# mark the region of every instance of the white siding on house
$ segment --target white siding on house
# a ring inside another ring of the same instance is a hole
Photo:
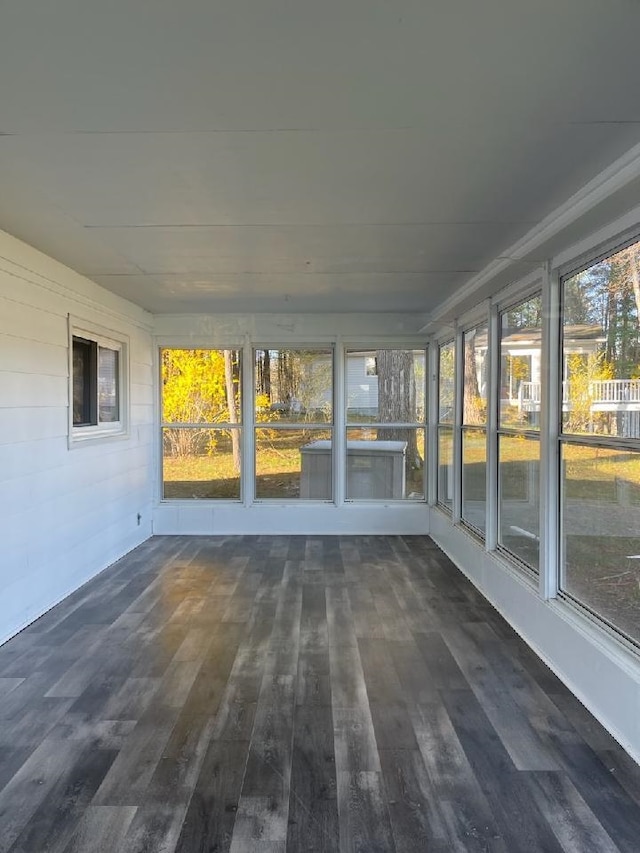
[[[0,232],[0,641],[8,638],[150,535],[154,455],[151,316],[8,235]],[[69,314],[129,338],[130,416],[128,436],[68,447],[68,318]]]
[[[366,355],[359,353],[348,353],[346,358],[347,392],[347,408],[354,414],[359,413],[363,415],[373,414],[377,411],[378,399],[378,375],[366,375]],[[375,352],[370,352],[371,357],[375,356]]]

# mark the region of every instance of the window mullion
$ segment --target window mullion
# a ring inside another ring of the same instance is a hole
[[[555,598],[558,590],[558,552],[559,504],[558,494],[559,478],[558,461],[559,457],[558,434],[560,416],[559,405],[562,376],[559,321],[560,314],[558,274],[551,272],[548,263],[544,271],[542,298],[542,340],[541,361],[542,399],[540,428],[541,454],[540,487],[540,594],[545,599]]]
[[[454,362],[455,366],[454,381],[454,412],[453,449],[453,481],[454,485],[452,507],[453,523],[460,523],[462,516],[462,420],[464,373],[463,336],[463,331],[459,328],[456,332]]]
[[[255,366],[255,361],[249,336],[245,336],[242,354],[242,392],[241,396],[242,406],[242,446],[243,454],[241,468],[241,494],[244,507],[250,506],[255,498],[256,448],[255,419],[255,404],[254,400],[255,380],[254,372]]]
[[[347,473],[346,450],[347,407],[345,374],[346,364],[346,351],[342,342],[342,338],[338,336],[335,343],[334,370],[333,446],[334,450],[333,467],[333,498],[336,505],[340,506],[344,505],[346,496],[346,481]]]
[[[486,530],[486,549],[491,552],[497,547],[498,533],[498,432],[500,397],[500,349],[501,345],[499,329],[500,319],[499,311],[497,303],[492,303],[490,309],[488,339],[488,356],[489,360],[488,373],[487,426],[487,471],[486,494],[487,507]]]

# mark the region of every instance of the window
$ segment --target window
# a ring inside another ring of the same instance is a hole
[[[107,333],[98,333],[92,328],[81,328],[71,322],[70,400],[70,433],[72,442],[117,434],[124,434],[126,429],[126,341],[109,337]]]
[[[237,349],[167,349],[161,349],[163,484],[163,499],[222,499],[239,500],[241,496],[241,351]]]
[[[486,476],[487,408],[487,369],[488,325],[484,324],[463,333],[463,371],[462,442],[462,520],[476,531],[484,535],[486,528]]]
[[[333,500],[333,351],[329,349],[276,349],[264,348],[254,350],[255,471],[255,499],[302,500]]]
[[[453,340],[440,345],[438,352],[438,448],[437,502],[446,509],[451,511],[453,506],[454,468],[453,432],[455,417],[455,345]]]
[[[540,454],[539,425],[541,398],[541,341],[542,307],[541,298],[538,294],[505,310],[500,313],[500,360],[498,434],[498,517],[498,545],[517,559],[528,571],[537,573],[539,569],[539,488]]]
[[[381,348],[373,355],[368,351],[352,349],[345,352],[345,384],[347,421],[346,444],[346,500],[425,500],[425,377],[426,351],[422,349],[397,349]],[[363,361],[365,365],[365,381],[361,380]],[[371,365],[375,366],[375,372],[368,372]]]
[[[640,309],[640,242],[635,243],[562,280],[562,368],[560,455],[560,567],[559,588],[561,593],[582,605],[636,643],[640,643],[640,621],[638,617],[640,574],[640,330],[638,325]]]

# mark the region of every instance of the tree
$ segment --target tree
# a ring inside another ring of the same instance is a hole
[[[234,374],[232,352],[224,349],[225,381],[226,397],[229,414],[229,424],[237,424],[239,421],[236,401],[237,395],[236,390],[237,386],[234,383]],[[233,463],[235,472],[240,472],[241,459],[240,448],[240,434],[238,429],[230,429],[232,448]]]
[[[407,442],[406,464],[413,468],[421,468],[423,463],[417,444],[416,428],[395,428],[383,427],[384,423],[415,423],[417,419],[416,404],[416,387],[413,358],[413,352],[409,350],[377,350],[378,387],[378,414],[381,425],[378,429],[378,437],[387,440],[398,440]]]
[[[238,352],[234,350],[182,349],[165,349],[162,353],[162,417],[164,423],[177,425],[164,430],[164,440],[167,451],[174,456],[200,455],[211,451],[215,446],[215,432],[205,426],[212,423],[239,423],[239,369]],[[231,429],[231,440],[239,471],[239,430]]]
[[[256,394],[266,396],[270,403],[271,400],[271,366],[270,351],[267,349],[263,350],[258,350],[256,354]]]
[[[468,425],[481,425],[485,423],[486,402],[481,395],[478,380],[478,374],[476,356],[477,330],[471,330],[464,335],[464,373],[463,396],[463,413],[464,423]],[[487,331],[485,326],[483,330],[486,339]]]

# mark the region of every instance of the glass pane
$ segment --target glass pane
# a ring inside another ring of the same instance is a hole
[[[639,319],[640,297],[640,243],[636,243],[563,282],[563,429],[565,433],[610,435],[640,439],[640,332]]]
[[[345,361],[345,381],[347,400],[347,421],[353,423],[419,423],[425,421],[425,350],[403,350],[379,349],[373,350],[347,351]]]
[[[308,429],[301,427],[280,429],[256,428],[256,476],[255,493],[257,498],[332,500],[332,431],[328,429]]]
[[[540,445],[538,440],[521,436],[512,436],[500,435],[499,443],[499,543],[537,572],[539,564],[539,487]]]
[[[119,421],[119,351],[104,347],[98,347],[98,423],[115,422]]]
[[[454,409],[455,391],[455,354],[454,341],[440,346],[439,351],[439,380],[438,384],[439,392],[439,412],[438,419],[440,423],[453,423],[455,411]]]
[[[424,486],[425,430],[412,428],[383,428],[375,427],[349,428],[347,432],[347,465],[346,498],[354,500],[360,499],[399,500],[424,500]]]
[[[562,444],[562,478],[561,493],[563,564],[561,587],[635,640],[640,642],[640,454],[629,451]]]
[[[541,298],[536,296],[502,313],[501,318],[500,406],[500,425],[509,427],[534,430],[539,428],[541,389]]]
[[[320,350],[263,349],[255,351],[255,404],[256,420],[261,422],[276,421],[283,422],[331,423],[333,400],[333,353],[330,349]]]
[[[462,433],[462,452],[463,456],[462,479],[462,516],[465,521],[484,533],[486,529],[486,434],[484,430],[473,430],[465,429]]]
[[[205,424],[241,422],[241,350],[186,349],[163,349],[161,353],[162,377],[162,417],[164,423],[200,423]]]
[[[88,340],[74,337],[72,347],[73,369],[73,426],[89,425],[96,422],[95,417],[95,387],[92,394],[92,386],[91,377],[93,360],[95,372],[95,357],[96,343]]]
[[[439,503],[452,508],[454,482],[453,461],[453,429],[446,427],[442,427],[438,429],[438,457],[437,500]]]
[[[163,498],[168,499],[240,499],[241,430],[237,429],[229,430],[178,428],[163,428]]]
[[[463,423],[470,425],[485,425],[487,416],[488,348],[488,328],[486,324],[465,332],[463,341],[464,361]]]

